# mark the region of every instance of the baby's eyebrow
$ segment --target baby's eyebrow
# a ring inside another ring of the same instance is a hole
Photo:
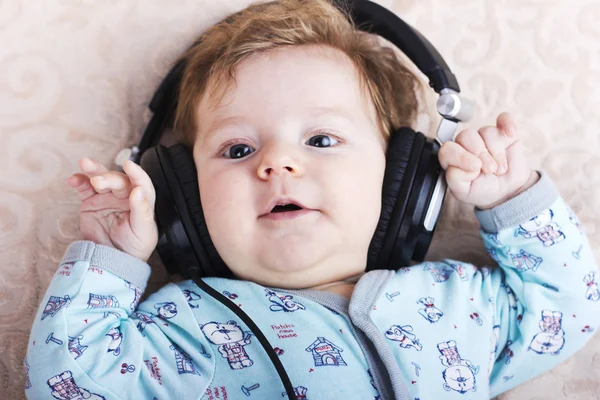
[[[353,121],[353,115],[345,110],[339,106],[313,106],[309,108],[309,115],[313,117],[332,116],[336,116],[344,118],[350,121]]]
[[[211,124],[208,128],[206,138],[208,139],[213,136],[225,127],[232,125],[241,125],[245,123],[245,118],[241,116],[231,116],[225,118],[213,120]]]
[[[244,117],[240,116],[232,116],[224,118],[213,120],[209,126],[206,132],[203,136],[202,140],[205,144],[213,137],[217,135],[221,131],[225,128],[234,125],[241,126],[248,125]]]
[[[333,106],[313,106],[308,108],[305,114],[305,118],[333,118],[337,119],[343,123],[354,125],[355,121],[352,114],[339,107]],[[208,141],[222,130],[227,127],[234,125],[241,126],[248,125],[247,119],[243,116],[234,116],[236,115],[223,118],[218,118],[212,121],[207,130],[203,141]]]

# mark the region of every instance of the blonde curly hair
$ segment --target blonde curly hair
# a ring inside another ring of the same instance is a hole
[[[193,149],[198,130],[197,108],[209,85],[214,89],[209,94],[211,101],[219,87],[222,95],[213,103],[218,105],[231,82],[235,82],[235,72],[239,63],[255,54],[262,53],[282,46],[323,45],[342,51],[352,62],[357,69],[361,88],[370,98],[376,110],[378,128],[387,142],[391,131],[402,126],[412,126],[417,114],[418,106],[417,90],[422,88],[421,82],[400,60],[391,48],[380,43],[377,36],[359,30],[349,17],[351,11],[334,5],[331,0],[277,0],[264,3],[255,3],[242,10],[227,17],[206,30],[180,58],[185,64],[178,94],[178,104],[175,111],[174,132],[178,141]]]

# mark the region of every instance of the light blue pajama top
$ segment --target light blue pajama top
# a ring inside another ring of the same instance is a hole
[[[484,245],[499,267],[480,267],[451,259],[392,270],[366,272],[356,284],[351,300],[326,291],[270,288],[246,281],[209,277],[204,281],[230,299],[256,322],[278,355],[291,380],[298,399],[489,399],[557,365],[583,347],[600,323],[600,292],[596,279],[597,265],[580,224],[544,172],[540,180],[526,192],[490,210],[477,211]],[[118,250],[88,241],[76,241],[69,246],[35,316],[24,364],[27,375],[25,391],[29,399],[180,399],[229,400],[287,399],[282,382],[258,340],[233,312],[207,294],[191,280],[168,284],[140,303],[151,268],[144,262]]]

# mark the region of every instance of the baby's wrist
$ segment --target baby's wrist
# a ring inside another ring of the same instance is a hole
[[[151,255],[154,250],[150,251],[149,253],[147,249],[138,249],[140,250],[122,248],[119,246],[113,245],[108,246],[111,247],[115,248],[115,249],[135,258],[147,263],[147,262]]]
[[[510,193],[506,196],[498,201],[486,206],[478,206],[477,208],[481,210],[487,210],[495,207],[503,203],[512,199],[530,188],[540,179],[540,175],[537,171],[532,169],[528,178],[525,183],[516,190]]]

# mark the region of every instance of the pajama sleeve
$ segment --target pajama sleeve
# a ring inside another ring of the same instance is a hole
[[[33,323],[25,360],[26,382],[25,393],[29,399],[111,399],[134,398],[144,399],[199,398],[203,387],[208,383],[212,368],[206,356],[192,350],[193,343],[188,339],[202,335],[189,308],[185,295],[173,284],[167,285],[143,302],[139,302],[150,274],[150,267],[144,262],[116,249],[86,241],[76,241],[69,246],[42,300]],[[199,390],[183,392],[186,387],[194,387]]]
[[[481,225],[481,236],[490,255],[500,267],[489,270],[485,267],[470,284],[478,285],[490,294],[488,301],[491,309],[496,343],[493,364],[490,374],[490,395],[495,396],[557,365],[581,349],[590,338],[600,319],[600,292],[597,285],[597,265],[588,241],[576,216],[561,197],[546,174],[542,173],[540,180],[529,189],[512,199],[490,210],[475,210]]]

